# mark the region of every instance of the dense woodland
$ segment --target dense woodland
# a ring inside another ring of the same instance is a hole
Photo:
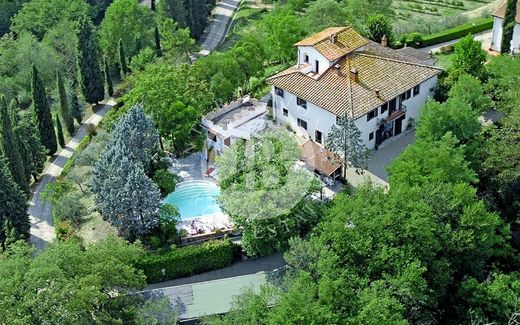
[[[166,155],[182,155],[201,145],[196,129],[202,114],[243,94],[264,95],[268,90],[264,79],[294,62],[296,53],[292,44],[309,34],[329,26],[351,24],[364,35],[378,42],[386,34],[395,45],[399,42],[393,32],[389,1],[290,0],[276,5],[239,36],[229,49],[194,60],[213,2],[162,0],[153,11],[132,0],[52,0],[12,1],[0,0],[0,123],[1,132],[0,187],[0,306],[0,323],[20,324],[63,323],[176,323],[176,313],[164,299],[145,301],[129,293],[144,286],[147,280],[138,262],[151,251],[172,252],[180,237],[174,226],[179,214],[174,207],[160,204],[163,196],[175,189],[176,176],[169,173]],[[284,250],[288,265],[285,276],[278,283],[265,286],[260,293],[248,292],[237,298],[232,311],[227,316],[204,319],[209,324],[309,324],[506,323],[520,313],[520,275],[519,271],[520,227],[518,223],[520,207],[520,62],[505,55],[489,59],[479,43],[466,36],[455,47],[453,65],[441,76],[435,98],[426,103],[416,127],[416,140],[389,167],[389,190],[369,185],[339,194],[333,201],[323,205],[304,198],[316,188],[306,174],[286,171],[297,159],[297,146],[287,134],[268,134],[258,142],[271,141],[282,159],[266,160],[259,154],[249,169],[226,171],[227,161],[240,162],[247,158],[240,143],[221,158],[222,190],[221,205],[243,229],[243,248],[245,255],[261,256]],[[38,178],[48,159],[74,135],[84,116],[90,114],[108,96],[117,97],[118,103],[106,116],[100,129],[92,129],[61,177],[47,188],[43,196],[51,202],[58,240],[42,253],[36,253],[26,243],[30,227],[27,213],[29,188]],[[86,214],[100,213],[120,234],[86,246],[77,231]],[[246,201],[233,195],[233,190],[247,188],[246,179],[265,171],[280,171],[283,188],[257,180]],[[275,210],[260,198],[267,195],[298,200]],[[483,125],[478,118],[492,109],[502,118],[495,124]],[[250,219],[258,211],[273,218]],[[301,193],[301,184],[307,182],[308,193]]]

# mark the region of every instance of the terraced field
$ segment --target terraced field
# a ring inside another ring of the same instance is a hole
[[[496,2],[493,0],[394,0],[393,5],[396,15],[397,20],[424,19],[428,20],[432,18],[455,15],[465,13]]]

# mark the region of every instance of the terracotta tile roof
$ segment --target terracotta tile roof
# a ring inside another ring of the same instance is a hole
[[[506,9],[507,1],[504,1],[492,14],[492,16],[498,17],[503,19],[505,17],[505,13]],[[515,19],[518,24],[520,24],[520,0],[518,0],[516,8],[516,14]]]
[[[327,176],[329,176],[341,167],[343,160],[339,156],[320,146],[313,141],[308,139],[301,147],[301,154],[300,159],[305,162],[314,169]]]
[[[326,57],[329,61],[333,61],[355,50],[368,44],[368,41],[360,35],[351,27],[330,27],[295,44],[295,46],[312,46],[321,54]],[[334,42],[331,42],[330,36],[335,35]]]
[[[368,40],[368,44],[363,50],[364,53],[370,54],[387,57],[392,59],[411,62],[415,63],[422,64],[431,59],[428,53],[425,53],[413,48],[409,47],[396,50],[388,47],[385,47],[378,43],[370,40]]]
[[[346,114],[356,119],[364,115],[371,110],[392,99],[421,83],[439,74],[442,70],[434,67],[412,62],[398,60],[363,52],[353,52],[338,61],[339,71],[333,66],[328,69],[317,78],[310,77],[293,67],[270,78],[266,81],[272,85],[281,88],[338,116]],[[350,74],[350,69],[356,69],[358,73],[358,82],[351,81]],[[376,94],[376,90],[380,91],[378,97]]]

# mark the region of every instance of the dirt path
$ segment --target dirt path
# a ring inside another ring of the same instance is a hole
[[[83,123],[74,136],[67,144],[65,148],[60,151],[54,158],[52,162],[46,167],[38,183],[33,187],[33,191],[28,212],[29,214],[31,226],[31,242],[38,250],[42,250],[46,247],[47,243],[52,241],[55,237],[55,231],[52,218],[51,209],[51,203],[44,201],[41,197],[41,193],[45,188],[46,185],[54,181],[61,173],[66,162],[72,155],[74,151],[83,138],[87,135],[87,124],[98,125],[108,110],[116,103],[111,97],[104,106],[99,109]]]

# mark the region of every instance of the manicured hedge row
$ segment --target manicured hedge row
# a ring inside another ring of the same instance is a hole
[[[422,36],[422,39],[418,46],[419,47],[424,47],[433,45],[445,42],[466,36],[470,33],[473,34],[481,32],[492,29],[493,25],[493,18],[484,18],[474,21],[449,29],[436,33]],[[412,40],[407,40],[408,45],[413,46],[417,46],[417,44],[414,44]]]
[[[179,248],[175,248],[164,254],[148,253],[136,262],[136,267],[142,270],[147,278],[147,282],[151,283],[169,280],[201,273],[229,266],[233,263],[236,247],[229,239],[222,240],[212,240],[199,245],[192,245]]]
[[[493,28],[493,18],[485,18],[477,21],[471,22],[437,33],[429,35],[424,36],[420,46],[424,47],[448,41],[466,36],[469,33],[473,34],[488,30]]]

